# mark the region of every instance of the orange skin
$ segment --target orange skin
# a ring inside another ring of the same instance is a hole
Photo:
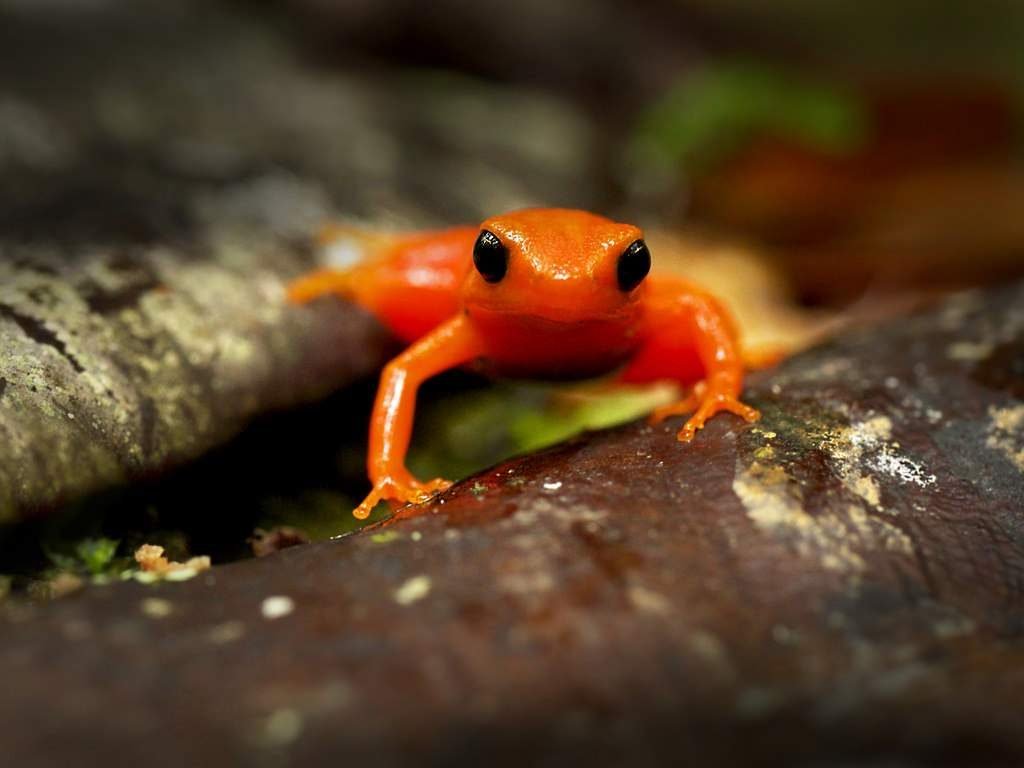
[[[585,378],[620,370],[619,381],[636,383],[671,380],[693,388],[684,400],[655,409],[650,418],[653,424],[672,416],[694,412],[678,432],[678,440],[688,443],[713,415],[723,410],[754,422],[760,413],[739,401],[744,373],[734,322],[715,298],[689,282],[673,276],[651,274],[630,290],[622,290],[617,280],[617,264],[626,247],[643,237],[640,229],[582,211],[559,209],[529,209],[492,217],[478,226],[400,237],[375,258],[343,271],[321,270],[298,279],[289,286],[290,300],[301,304],[328,294],[344,295],[367,309],[410,346],[383,370],[371,421],[368,468],[373,490],[352,514],[364,520],[379,501],[422,503],[451,484],[441,478],[422,483],[410,474],[404,463],[412,431],[417,388],[423,381],[447,369],[468,365],[496,375],[548,379]],[[507,273],[497,282],[487,282],[474,266],[474,245],[483,229],[496,235],[507,252]]]

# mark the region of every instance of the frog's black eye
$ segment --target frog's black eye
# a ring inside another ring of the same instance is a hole
[[[474,245],[473,254],[474,265],[485,281],[489,283],[496,283],[502,280],[506,274],[508,267],[508,250],[496,235],[487,230],[482,230]]]
[[[636,240],[627,247],[619,258],[617,266],[617,277],[619,288],[625,292],[631,291],[639,285],[650,271],[651,265],[651,257],[649,249],[643,240]]]

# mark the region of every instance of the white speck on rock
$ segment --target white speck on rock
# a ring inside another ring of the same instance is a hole
[[[828,439],[823,446],[829,455],[838,474],[848,489],[876,508],[882,509],[879,484],[875,476],[861,471],[866,467],[905,483],[912,483],[922,488],[928,487],[937,481],[937,477],[927,471],[923,465],[902,453],[898,442],[892,440],[893,423],[888,416],[877,415],[862,421],[855,422]]]
[[[295,741],[302,733],[304,726],[304,721],[300,712],[291,708],[283,708],[273,711],[267,718],[263,727],[263,741],[266,746],[272,746],[276,747],[285,746]]]
[[[234,620],[221,623],[211,627],[207,634],[207,639],[214,644],[225,644],[236,641],[244,635],[245,627],[241,621]]]
[[[167,617],[173,612],[173,606],[170,601],[162,598],[150,597],[141,601],[140,608],[143,614],[151,618],[160,619]]]
[[[897,455],[894,451],[898,449],[898,445],[884,447],[881,452],[868,463],[876,469],[906,484],[912,483],[922,488],[926,488],[937,481],[936,475],[927,472],[922,465],[904,456]]]
[[[551,491],[557,491],[562,487],[563,483],[560,481],[551,481],[543,483],[543,489]]]
[[[432,586],[431,579],[425,575],[418,575],[407,580],[394,591],[393,598],[396,603],[405,606],[410,605],[424,598],[430,593]]]
[[[293,599],[287,596],[278,595],[276,596],[270,596],[264,599],[261,605],[261,613],[264,618],[268,620],[275,620],[287,616],[293,612],[295,605]]]

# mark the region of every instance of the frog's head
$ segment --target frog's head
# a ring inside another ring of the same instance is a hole
[[[467,308],[527,318],[534,317],[549,321],[572,323],[594,319],[599,320],[631,314],[637,308],[651,260],[641,229],[583,211],[563,209],[527,209],[493,217],[483,222],[473,252],[474,267],[467,278],[464,295]]]

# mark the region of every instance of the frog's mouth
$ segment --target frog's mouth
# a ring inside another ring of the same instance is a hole
[[[529,302],[513,300],[506,301],[498,297],[493,301],[476,302],[474,309],[469,310],[470,314],[485,314],[501,318],[508,323],[546,327],[573,326],[581,323],[602,322],[622,323],[635,319],[640,310],[639,302],[631,297],[601,294],[594,296],[566,296],[553,292],[549,295],[533,293]]]
[[[539,311],[535,309],[528,312],[501,307],[479,307],[468,311],[470,318],[500,322],[508,325],[534,329],[539,333],[555,331],[561,332],[582,326],[611,324],[618,325],[629,322],[635,313],[628,307],[620,307],[612,311],[581,311],[577,308],[552,308]]]

